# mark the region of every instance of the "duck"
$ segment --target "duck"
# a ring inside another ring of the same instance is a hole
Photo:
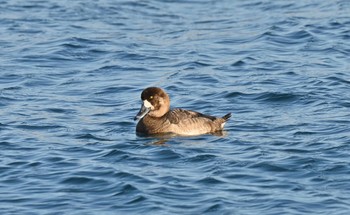
[[[170,99],[168,94],[162,89],[158,87],[148,87],[142,91],[141,95],[142,105],[134,120],[139,120],[136,126],[136,131],[137,135],[154,135],[171,134],[185,136],[191,136],[221,132],[223,129],[225,124],[231,116],[231,112],[222,117],[218,117],[207,115],[194,111],[182,109],[180,108],[170,109]]]

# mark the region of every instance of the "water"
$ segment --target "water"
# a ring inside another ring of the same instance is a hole
[[[40,1],[0,0],[0,208],[1,214],[327,214],[348,214],[350,210],[350,92],[350,4],[348,0],[326,1],[313,0],[299,1],[276,1],[258,0],[240,1],[222,0],[162,1],[150,0],[138,1],[84,0]],[[163,87],[170,94],[173,107],[182,107],[218,116],[231,112],[233,116],[226,127],[226,136],[177,137],[168,139],[136,137],[133,118],[139,109],[141,90],[149,86]]]

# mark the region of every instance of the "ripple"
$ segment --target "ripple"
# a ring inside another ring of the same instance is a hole
[[[79,139],[83,139],[92,140],[90,139],[94,140],[105,141],[109,141],[109,139],[98,137],[94,135],[90,134],[83,134],[79,135],[75,138]]]
[[[253,168],[257,168],[265,171],[272,172],[282,172],[289,171],[289,169],[283,167],[278,165],[264,162],[259,162],[261,163],[257,163],[249,167]]]
[[[58,108],[48,108],[43,110],[45,110],[45,111],[53,113],[65,114],[74,113],[75,111],[74,109],[70,109]]]
[[[296,95],[292,93],[283,93],[275,92],[271,92],[269,93],[265,93],[257,97],[257,100],[261,100],[267,102],[279,102],[277,103],[284,102],[291,102],[296,101],[301,97],[298,95]]]
[[[213,177],[205,177],[205,178],[198,180],[197,183],[201,183],[209,185],[214,185],[223,184],[224,182]]]
[[[58,129],[63,128],[65,127],[55,125],[51,126],[52,125],[17,125],[19,126],[15,126],[20,129],[31,130],[47,130]]]
[[[87,177],[72,177],[68,178],[62,181],[61,183],[66,184],[74,184],[76,185],[91,183],[95,181],[91,178]]]
[[[140,190],[133,186],[129,184],[125,184],[124,187],[123,185],[121,191],[113,195],[131,194],[135,194],[140,192]]]

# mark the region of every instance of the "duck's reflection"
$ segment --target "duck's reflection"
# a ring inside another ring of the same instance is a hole
[[[150,143],[146,143],[146,145],[165,146],[169,146],[171,145],[167,144],[169,141],[175,138],[179,139],[182,138],[192,138],[197,137],[204,136],[206,135],[195,136],[187,136],[179,135],[171,133],[166,133],[168,134],[147,135],[141,134],[137,134],[137,136],[142,137],[148,138],[152,138],[152,140]],[[228,132],[224,130],[220,131],[206,134],[207,135],[210,135],[218,137],[226,137],[228,134]]]

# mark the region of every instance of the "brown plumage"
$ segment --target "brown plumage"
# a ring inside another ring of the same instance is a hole
[[[136,127],[136,132],[139,134],[148,135],[170,133],[181,135],[197,135],[222,131],[225,123],[232,115],[229,113],[222,117],[217,117],[206,115],[193,111],[176,108],[177,109],[170,110],[170,99],[166,92],[160,88],[154,87],[149,87],[142,92],[141,97],[143,103],[141,108],[135,119],[140,119]]]

